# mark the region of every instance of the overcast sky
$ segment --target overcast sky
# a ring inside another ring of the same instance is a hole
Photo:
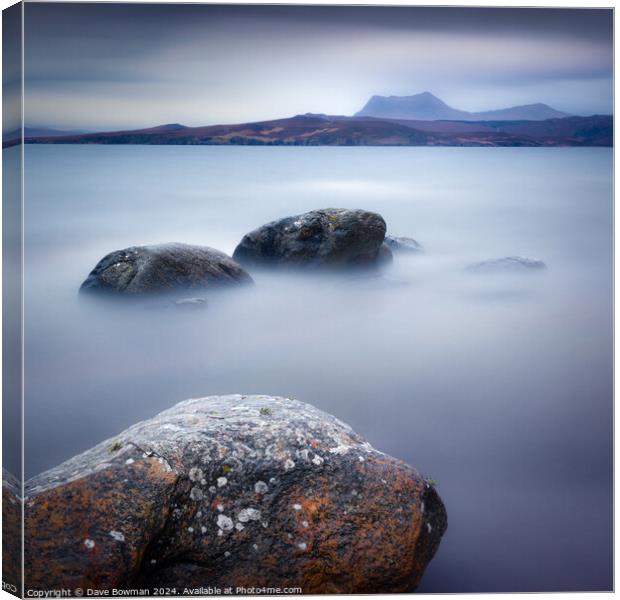
[[[373,95],[408,95],[429,90],[456,108],[478,111],[542,101],[560,110],[577,114],[612,113],[612,10],[602,10],[280,6],[228,6],[202,5],[25,3],[26,124],[97,130],[140,127],[175,122],[191,125],[253,121],[310,112],[353,115]]]

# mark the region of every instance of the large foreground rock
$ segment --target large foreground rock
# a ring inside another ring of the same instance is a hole
[[[345,424],[307,404],[286,398],[234,395],[187,400],[35,478],[26,483],[26,580],[30,589],[92,589],[172,587],[182,594],[186,588],[244,586],[248,588],[300,586],[304,593],[375,593],[414,590],[446,529],[446,511],[436,491],[413,468],[372,448]]]
[[[132,294],[173,293],[177,291],[202,289],[225,285],[251,283],[252,279],[237,263],[224,253],[212,248],[178,243],[131,247],[110,253],[100,260],[81,286],[80,292],[100,292]]]
[[[240,263],[247,266],[285,266],[313,268],[320,267],[335,267],[372,264],[378,259],[387,228],[384,219],[378,214],[362,210],[337,209],[331,208],[312,211],[304,214],[289,217],[266,224],[246,235],[234,251],[233,258]]]

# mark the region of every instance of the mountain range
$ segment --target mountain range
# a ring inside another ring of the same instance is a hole
[[[424,120],[449,120],[472,121],[505,120],[542,120],[567,117],[567,113],[556,110],[545,104],[541,103],[517,106],[503,109],[480,112],[469,112],[451,107],[431,93],[427,91],[422,93],[410,96],[373,96],[355,116],[395,119]]]
[[[452,108],[428,92],[414,96],[402,97],[387,97],[373,96],[362,110],[352,117],[309,113],[292,117],[258,122],[190,127],[176,123],[141,129],[92,133],[25,130],[25,142],[40,144],[155,144],[192,145],[306,145],[361,146],[365,145],[388,146],[613,146],[613,117],[608,115],[570,116],[543,104],[535,104],[479,113],[472,113]],[[3,147],[18,144],[19,138],[3,140]]]

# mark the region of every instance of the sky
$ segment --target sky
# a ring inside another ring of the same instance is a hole
[[[541,101],[570,114],[611,114],[613,107],[613,19],[611,9],[434,8],[374,6],[283,6],[26,2],[25,9],[25,119],[26,125],[88,130],[129,129],[176,122],[192,126],[265,120],[309,112],[350,115],[361,109],[371,95],[409,95],[428,90],[455,108],[476,112]]]

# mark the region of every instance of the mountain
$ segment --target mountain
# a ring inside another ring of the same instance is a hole
[[[361,110],[353,116],[359,117],[366,116],[370,117],[396,119],[433,120],[468,120],[469,113],[451,107],[429,92],[425,92],[411,96],[393,96],[389,97],[374,95]]]
[[[26,143],[51,144],[165,144],[175,145],[305,145],[362,146],[613,146],[613,116],[571,117],[538,121],[529,120],[449,121],[438,121],[336,116],[309,113],[288,118],[249,123],[195,127],[167,125],[137,130],[93,133],[60,137],[50,136],[26,138]]]
[[[536,103],[534,104],[524,105],[489,111],[470,113],[472,118],[466,120],[524,120],[539,121],[551,119],[559,119],[571,116],[567,113],[558,111],[543,103]]]
[[[354,115],[358,117],[363,116],[394,119],[431,120],[455,120],[472,121],[495,120],[543,120],[570,116],[554,109],[545,104],[540,103],[513,107],[498,110],[479,112],[469,112],[453,108],[429,92],[424,92],[411,96],[373,96],[362,109]]]

